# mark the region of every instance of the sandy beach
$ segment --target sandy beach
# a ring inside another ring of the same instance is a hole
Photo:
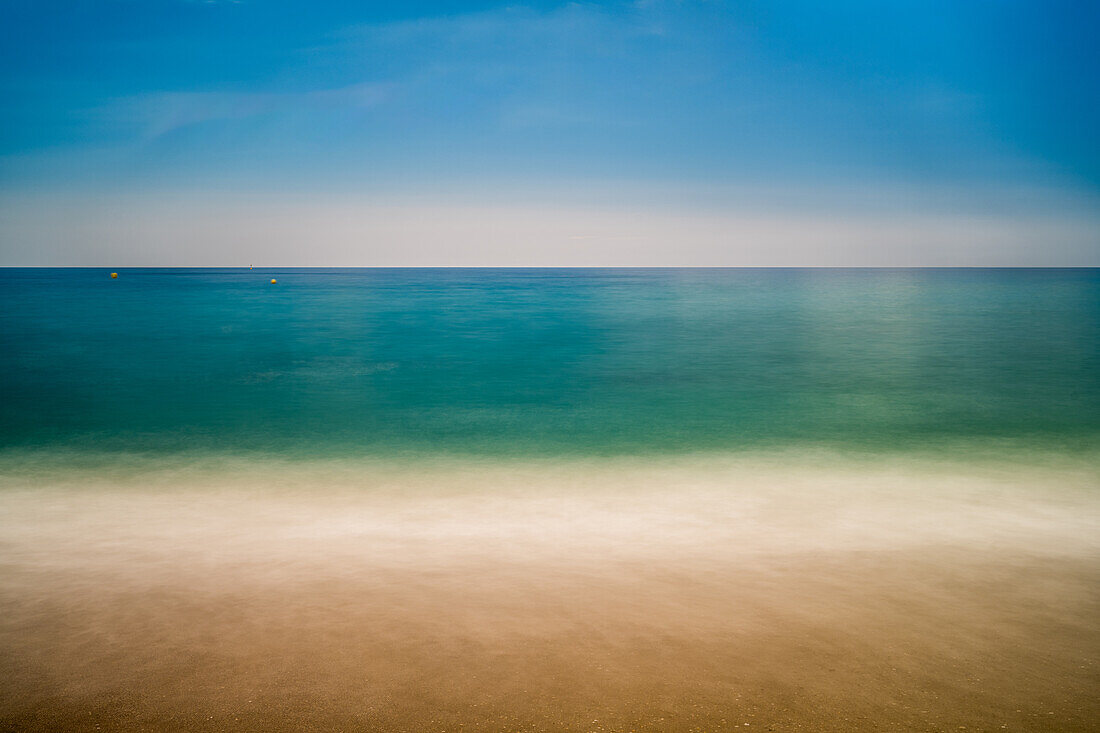
[[[796,461],[779,457],[397,464],[216,462],[197,469],[180,465],[89,471],[44,469],[32,462],[4,473],[0,534],[3,544],[0,721],[9,730],[717,731],[722,730],[1098,730],[1100,550],[1097,474],[1086,462],[1006,467],[895,461]]]

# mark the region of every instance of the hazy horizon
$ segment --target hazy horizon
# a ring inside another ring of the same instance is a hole
[[[557,3],[419,2],[391,5],[332,2],[303,11],[288,2],[111,2],[62,8],[51,3],[0,3],[0,85],[8,114],[0,125],[0,266],[1098,266],[1100,261],[1100,99],[1094,79],[1100,56],[1092,40],[1099,10],[1074,3],[925,4],[664,2]]]

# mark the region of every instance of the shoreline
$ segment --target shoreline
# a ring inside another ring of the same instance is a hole
[[[851,461],[786,455],[573,461],[442,461],[418,468],[403,462],[269,462],[229,459],[201,466],[133,464],[98,473],[56,466],[0,471],[0,661],[0,724],[18,730],[563,730],[592,731],[789,730],[1096,730],[1100,645],[1100,494],[1095,462],[1051,457],[1027,467],[944,461]]]

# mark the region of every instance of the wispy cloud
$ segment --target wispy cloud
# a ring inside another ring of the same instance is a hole
[[[449,98],[448,90],[462,90],[482,112],[485,123],[506,126],[619,125],[630,122],[632,104],[623,104],[624,97],[635,101],[652,93],[652,84],[690,87],[713,73],[714,60],[706,47],[714,41],[700,38],[684,18],[672,23],[664,2],[605,6],[571,3],[545,12],[517,5],[483,12],[355,26],[340,30],[329,45],[308,49],[310,55],[328,55],[342,59],[343,66],[391,74],[422,94],[419,102],[430,105],[432,98]],[[654,64],[656,50],[677,55],[676,64]]]
[[[394,99],[399,89],[410,111],[438,110],[442,113],[470,115],[472,108],[485,123],[509,128],[524,127],[629,124],[605,95],[592,92],[608,80],[599,77],[583,82],[591,67],[612,64],[614,73],[642,73],[637,66],[646,59],[645,45],[668,32],[661,18],[661,3],[607,9],[590,5],[570,4],[546,12],[515,6],[490,11],[351,26],[333,32],[325,44],[301,47],[298,65],[265,84],[275,91],[183,89],[154,91],[113,98],[88,110],[87,118],[94,126],[90,136],[149,141],[182,129],[213,122],[234,123],[261,117],[303,116],[374,108]]]
[[[210,122],[241,120],[258,116],[292,112],[306,107],[360,109],[369,109],[385,103],[397,86],[391,83],[360,83],[338,88],[301,92],[266,93],[248,92],[166,92],[137,95],[114,100],[94,111],[95,118],[102,124],[134,130],[141,140],[151,140],[183,128]]]

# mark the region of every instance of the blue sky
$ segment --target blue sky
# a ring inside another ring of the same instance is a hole
[[[1100,4],[1089,2],[743,2],[646,0],[626,3],[303,3],[284,0],[102,0],[91,2],[0,0],[0,263],[29,264],[314,264],[1100,264],[1100,51]],[[181,251],[180,227],[210,246]]]

